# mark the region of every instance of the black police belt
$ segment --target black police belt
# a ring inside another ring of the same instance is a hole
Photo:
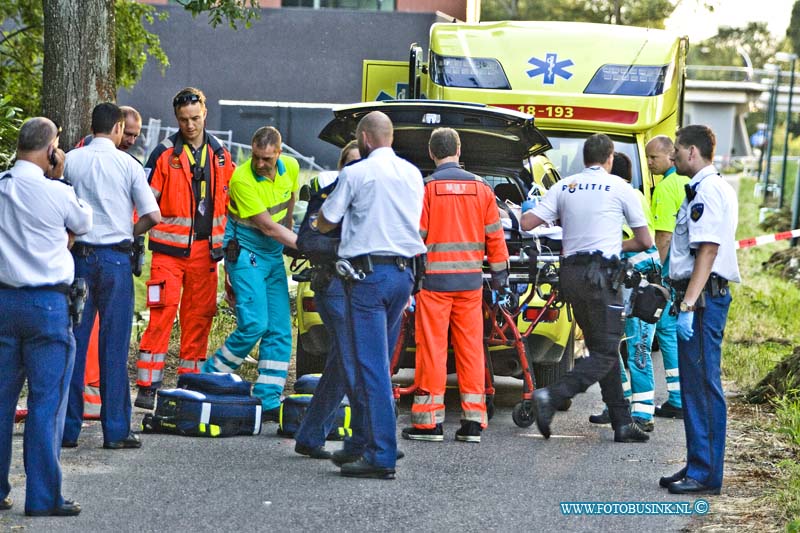
[[[711,297],[718,297],[727,294],[729,282],[728,280],[714,273],[712,273],[706,283],[704,289]],[[676,291],[676,301],[678,305],[682,301],[691,279],[684,279],[678,280],[672,279],[668,279],[667,282]]]
[[[118,243],[110,244],[98,245],[79,242],[75,242],[71,250],[72,254],[77,257],[87,257],[93,254],[96,249],[110,249],[119,253],[130,254],[133,248],[133,242],[125,240]]]
[[[70,292],[70,285],[65,283],[60,284],[56,284],[32,286],[25,286],[17,287],[0,282],[0,289],[5,290],[29,290],[54,291],[68,296]]]
[[[606,258],[600,250],[593,251],[581,251],[566,257],[561,262],[563,268],[584,268],[587,272],[587,279],[597,281],[598,277],[607,279],[609,285],[613,290],[617,290],[624,280],[626,270],[627,262],[617,257],[610,258]]]
[[[412,265],[413,259],[401,256],[391,255],[366,254],[348,259],[351,265],[357,270],[363,271],[365,273],[372,273],[374,265],[394,265],[400,270],[404,270]]]

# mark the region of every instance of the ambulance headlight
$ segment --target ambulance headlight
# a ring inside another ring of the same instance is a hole
[[[658,66],[617,65],[608,64],[599,68],[583,93],[590,94],[635,96],[655,96],[663,93],[666,80],[670,77],[671,65]]]
[[[430,64],[430,76],[433,82],[441,86],[450,87],[492,89],[511,89],[510,85],[502,67],[497,59],[489,58],[459,57],[451,56],[442,56],[432,52]]]

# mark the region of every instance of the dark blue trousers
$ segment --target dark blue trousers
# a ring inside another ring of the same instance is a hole
[[[717,488],[722,486],[726,432],[726,404],[721,381],[721,345],[731,299],[730,293],[714,298],[705,292],[706,308],[695,312],[693,325],[694,335],[689,341],[678,340],[679,366],[687,449],[687,471],[686,475],[709,487]]]
[[[413,286],[413,275],[410,268],[401,270],[395,265],[374,265],[374,271],[366,276],[364,280],[347,283],[345,287],[345,309],[346,327],[342,328],[340,340],[345,371],[356,407],[352,410],[354,423],[363,425],[366,444],[363,456],[368,463],[381,468],[394,468],[397,454],[396,421],[390,371],[390,356],[398,338],[402,313],[408,302]],[[331,286],[341,285],[342,281],[336,277]]]
[[[363,411],[364,407],[357,404],[358,398],[349,392],[340,343],[341,334],[347,326],[345,320],[345,298],[343,284],[332,282],[326,289],[317,290],[314,296],[318,311],[329,333],[330,345],[323,373],[316,388],[311,402],[295,435],[296,442],[309,447],[324,446],[327,436],[333,428],[337,412],[346,393],[349,399],[352,413]],[[344,448],[348,453],[361,454],[365,448],[364,428],[360,424],[363,418],[352,415],[351,420],[352,436],[345,440]]]
[[[49,511],[63,504],[61,489],[62,476],[59,460],[64,420],[67,404],[67,389],[74,361],[75,345],[70,323],[66,295],[50,290],[17,289],[13,290],[0,290],[0,499],[6,497],[11,489],[9,478],[15,410],[25,378],[28,382],[27,416],[23,444],[26,479],[25,511]]]
[[[63,440],[77,442],[83,418],[83,390],[87,348],[95,317],[99,312],[99,341],[100,393],[102,404],[100,416],[105,442],[120,441],[130,434],[131,413],[130,386],[127,366],[133,315],[133,284],[129,254],[106,247],[95,247],[87,257],[75,257],[75,277],[86,279],[89,289],[82,322],[75,327],[76,355],[69,392],[69,402]]]

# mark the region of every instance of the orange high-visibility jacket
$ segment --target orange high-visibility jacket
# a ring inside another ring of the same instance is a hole
[[[150,230],[149,247],[152,251],[178,257],[189,257],[191,250],[191,245],[194,238],[194,229],[196,206],[192,185],[192,168],[184,148],[184,142],[179,132],[161,142],[151,155],[145,167],[151,188],[158,199],[162,217],[162,222]],[[206,135],[208,147],[206,164],[210,171],[210,189],[208,193],[213,201],[213,216],[210,246],[213,254],[221,249],[224,235],[228,197],[229,181],[235,167],[229,152],[214,135]]]
[[[420,228],[420,233],[427,247],[428,261],[423,288],[433,291],[447,292],[479,289],[482,285],[482,269],[484,254],[488,257],[490,271],[501,271],[507,269],[509,256],[493,190],[483,179],[460,168],[456,163],[444,163],[425,180],[425,193]]]

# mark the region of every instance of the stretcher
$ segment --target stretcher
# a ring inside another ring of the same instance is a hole
[[[522,371],[523,388],[520,401],[513,407],[512,418],[518,427],[529,427],[535,420],[532,398],[535,385],[525,347],[525,340],[541,322],[554,322],[562,311],[569,313],[569,309],[559,297],[559,277],[560,243],[548,238],[514,236],[510,239],[507,231],[507,243],[510,254],[509,292],[500,294],[490,288],[490,275],[485,261],[482,305],[484,318],[484,350],[487,416],[491,418],[494,413],[494,374],[490,352],[494,349],[510,349],[515,351]],[[404,311],[399,338],[392,354],[390,369],[392,375],[396,374],[405,353],[414,347],[414,313],[411,307]],[[393,390],[395,401],[399,401],[400,397],[414,393],[416,385],[412,383],[408,386],[394,385]]]

